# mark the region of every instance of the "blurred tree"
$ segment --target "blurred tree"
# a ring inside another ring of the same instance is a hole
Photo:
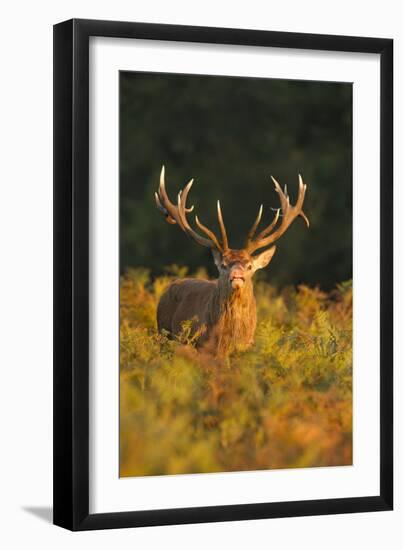
[[[282,185],[287,184],[292,200],[296,198],[299,172],[308,186],[305,210],[312,224],[309,230],[298,219],[280,241],[276,257],[263,275],[267,280],[280,285],[302,282],[327,288],[352,276],[352,84],[268,79],[122,72],[120,78],[120,177],[121,271],[137,266],[145,266],[158,275],[166,265],[174,263],[187,265],[192,269],[202,265],[207,267],[211,275],[215,275],[215,269],[208,250],[191,243],[177,227],[168,225],[155,207],[153,196],[158,184],[161,165],[165,164],[168,191],[173,198],[192,176],[196,179],[189,198],[203,222],[217,230],[215,203],[220,198],[232,248],[240,247],[261,203],[265,205],[262,225],[272,217],[271,207],[277,207],[279,202],[268,175],[273,175]]]

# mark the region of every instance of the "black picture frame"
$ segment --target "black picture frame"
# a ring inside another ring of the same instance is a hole
[[[280,32],[73,19],[54,26],[54,524],[72,530],[83,530],[238,520],[392,510],[393,504],[393,208],[393,39],[320,35]],[[93,514],[89,512],[89,222],[89,41],[92,36],[302,49],[381,54],[380,178],[381,241],[380,338],[380,490],[377,496],[269,503],[247,504]]]

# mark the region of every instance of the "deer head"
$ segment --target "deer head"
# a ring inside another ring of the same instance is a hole
[[[283,191],[279,183],[272,177],[275,189],[279,196],[280,206],[277,210],[272,222],[255,236],[262,217],[263,205],[261,205],[257,216],[247,236],[244,248],[240,249],[233,249],[229,247],[227,235],[219,201],[217,201],[217,213],[221,236],[221,240],[217,238],[214,232],[201,223],[196,214],[195,221],[197,226],[203,235],[191,227],[186,216],[193,211],[194,207],[187,207],[187,198],[193,183],[193,178],[177,196],[177,204],[173,204],[167,195],[165,183],[165,169],[162,167],[158,192],[154,195],[158,209],[164,214],[168,223],[177,225],[195,242],[212,250],[214,260],[219,272],[219,282],[235,292],[239,292],[250,283],[254,274],[257,270],[268,266],[277,248],[271,245],[279,239],[298,216],[302,217],[309,228],[309,221],[302,209],[307,188],[299,174],[299,190],[296,205],[291,205],[286,185]],[[267,249],[257,254],[253,253],[264,248]]]

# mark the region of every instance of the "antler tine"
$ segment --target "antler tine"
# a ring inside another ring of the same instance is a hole
[[[249,249],[253,249],[254,243],[258,241],[267,235],[276,225],[279,218],[281,208],[276,209],[276,213],[272,222],[263,230],[257,236],[255,241],[253,241],[253,237],[256,230],[261,217],[262,212],[263,208],[263,205],[261,205],[258,216],[255,222],[248,235],[246,242],[246,247],[249,251]]]
[[[157,207],[164,215],[166,219],[167,222],[171,224],[175,224],[177,223],[169,214],[168,210],[163,206],[162,205],[159,196],[157,192],[154,194]]]
[[[185,204],[186,202],[188,193],[189,193],[191,187],[192,187],[194,180],[193,178],[192,178],[185,187],[183,191],[183,193],[181,189],[179,192],[181,199]],[[194,207],[194,205],[193,205],[189,208],[185,207],[186,214],[187,213],[189,213],[193,211]]]
[[[200,237],[190,226],[187,221],[186,217],[186,213],[194,209],[193,208],[189,209],[186,208],[186,202],[187,196],[193,183],[193,178],[186,186],[184,190],[178,194],[178,209],[182,224],[184,227],[186,232],[192,235],[194,234],[198,237]],[[205,226],[201,224],[196,215],[195,219],[196,223],[204,232],[209,238],[213,246],[210,245],[210,247],[214,247],[221,251],[223,250],[219,242],[214,233]],[[204,239],[203,237],[200,238]]]
[[[276,191],[279,195],[281,207],[283,213],[287,210],[290,204],[288,195],[286,191],[286,186],[285,188],[285,192],[283,192],[280,185],[277,181],[272,175],[271,178],[274,183],[275,189]]]
[[[296,207],[300,209],[300,214],[299,214],[304,220],[308,228],[310,227],[310,223],[309,220],[305,214],[302,210],[302,208],[304,200],[307,187],[303,182],[303,180],[301,174],[298,175],[299,179],[299,192]]]
[[[224,250],[228,250],[228,240],[224,222],[223,219],[220,205],[220,201],[218,199],[217,204],[217,212],[220,229],[222,238],[223,248]]]
[[[277,208],[279,209],[276,209],[276,213],[273,220],[270,225],[265,228],[258,236],[256,240],[258,240],[264,237],[270,233],[276,225],[280,216],[280,214],[281,208]]]
[[[291,206],[286,186],[282,191],[280,184],[271,175],[277,194],[278,192],[282,214],[282,222],[272,234],[271,232],[275,227],[279,219],[280,209],[278,209],[275,217],[271,224],[262,231],[260,233],[255,240],[248,239],[247,248],[249,252],[253,252],[261,248],[268,246],[278,240],[298,216],[302,217],[309,228],[309,221],[308,219],[302,210],[306,191],[306,186],[303,182],[301,175],[299,175],[299,187],[298,198],[295,206]]]
[[[165,214],[166,218],[169,223],[173,224],[177,223],[183,229],[180,219],[178,215],[178,210],[176,206],[171,202],[167,194],[165,184],[165,168],[166,167],[162,166],[160,177],[160,181],[158,191],[158,198],[157,207],[159,203],[160,204]]]
[[[165,183],[165,168],[162,166],[158,191],[155,195],[156,204],[158,209],[165,215],[167,221],[172,224],[178,224],[185,233],[196,242],[201,245],[210,248],[216,248],[222,252],[222,248],[213,232],[203,225],[203,231],[208,235],[208,239],[197,233],[189,224],[186,215],[193,210],[193,206],[189,208],[185,207],[188,194],[193,183],[193,179],[189,181],[183,190],[178,193],[177,202],[177,206],[172,203],[167,195]]]
[[[214,233],[204,225],[199,220],[197,215],[195,215],[195,220],[197,225],[214,243],[216,248],[222,252],[224,251],[222,246],[219,243]]]
[[[258,226],[260,222],[262,216],[263,210],[263,204],[261,204],[256,218],[248,234],[247,239],[247,244],[252,240]]]

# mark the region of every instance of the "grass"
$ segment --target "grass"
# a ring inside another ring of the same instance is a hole
[[[186,275],[186,269],[172,266],[165,275],[152,280],[145,269],[130,270],[121,280],[120,357],[120,476],[135,476],[345,465],[352,464],[352,282],[345,282],[329,293],[303,286],[279,290],[263,282],[254,285],[258,308],[258,322],[255,345],[249,350],[221,362],[195,350],[189,326],[185,326],[180,336],[175,341],[157,333],[155,326],[156,309],[159,297],[172,279]],[[205,276],[200,270],[195,276]]]

